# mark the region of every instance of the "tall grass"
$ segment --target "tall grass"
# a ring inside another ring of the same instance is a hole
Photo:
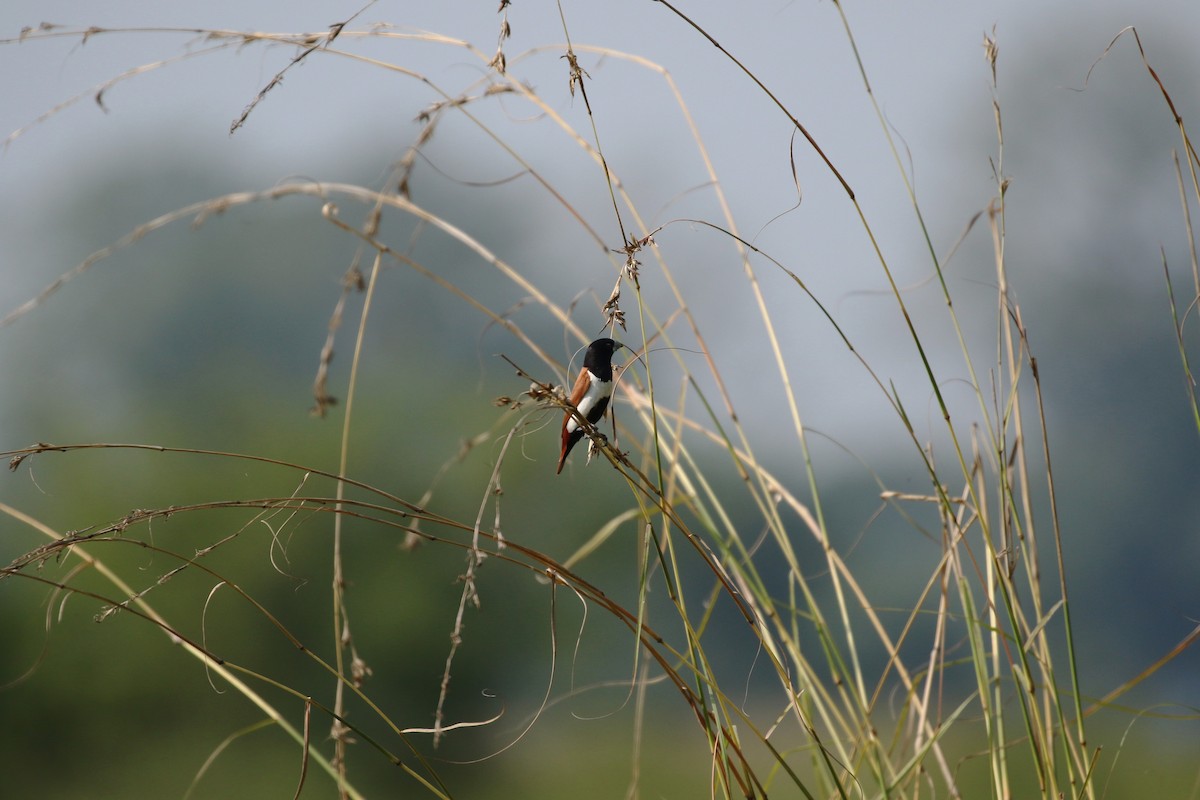
[[[995,89],[994,197],[966,235],[991,237],[993,277],[994,313],[992,343],[975,348],[958,314],[959,298],[942,271],[949,255],[936,248],[894,132],[880,108],[861,58],[857,68],[911,203],[895,210],[919,230],[943,302],[941,320],[918,322],[858,193],[794,110],[699,21],[664,2],[681,36],[692,36],[740,69],[739,92],[761,97],[796,130],[795,150],[816,154],[843,191],[821,201],[852,206],[938,419],[937,446],[913,420],[918,396],[901,392],[893,378],[910,364],[875,363],[859,350],[842,313],[808,286],[802,269],[754,244],[741,229],[687,100],[668,70],[640,56],[591,45],[560,7],[564,44],[538,48],[562,54],[562,79],[584,107],[572,113],[521,79],[523,56],[508,54],[510,4],[501,2],[495,53],[450,36],[345,22],[313,35],[202,31],[206,44],[187,59],[222,49],[283,45],[296,53],[231,125],[245,128],[294,65],[341,57],[424,84],[442,99],[417,113],[422,129],[377,187],[310,180],[226,195],[167,212],[79,263],[2,320],[19,326],[29,314],[54,314],[52,298],[70,281],[159,229],[293,196],[314,202],[313,220],[355,243],[313,387],[316,413],[341,413],[340,449],[320,464],[295,463],[266,452],[226,452],[170,443],[42,443],[4,453],[15,472],[41,460],[133,450],[206,464],[222,461],[268,466],[291,476],[296,491],[284,495],[220,497],[133,511],[115,522],[64,532],[9,504],[0,511],[45,539],[4,567],[3,580],[88,601],[101,618],[128,613],[203,664],[214,687],[235,692],[295,743],[296,774],[277,776],[302,794],[313,770],[326,774],[343,797],[366,796],[358,771],[374,761],[396,765],[425,796],[461,797],[436,748],[499,718],[458,720],[452,711],[460,646],[471,641],[474,608],[507,602],[482,586],[482,575],[503,570],[544,591],[541,612],[558,621],[564,599],[579,601],[585,619],[601,614],[623,632],[611,645],[632,655],[617,683],[633,698],[629,796],[638,796],[642,753],[670,751],[675,738],[657,722],[647,694],[668,695],[687,712],[703,739],[679,737],[679,749],[697,748],[691,764],[713,797],[1100,797],[1113,762],[1088,730],[1088,718],[1191,645],[1194,636],[1095,703],[1082,689],[1054,474],[1053,432],[1047,428],[1035,343],[1009,283],[1003,99]],[[435,499],[476,444],[435,473],[424,496],[395,494],[354,475],[360,365],[381,357],[367,337],[384,270],[398,266],[418,274],[505,332],[512,375],[484,478],[454,485],[478,499],[474,513],[440,514]],[[861,504],[877,504],[937,545],[897,571],[906,605],[884,609],[831,520],[821,461],[796,388],[801,381],[778,317],[801,313],[820,317],[878,392],[923,473],[924,490],[895,489],[884,480]],[[614,428],[588,426],[593,465],[552,485],[552,456],[539,456],[547,492],[585,496],[596,481],[621,481],[629,500],[567,558],[543,551],[529,528],[509,525],[505,483],[522,479],[515,454],[526,433],[569,412],[564,395],[572,365],[496,296],[441,264],[422,262],[385,224],[397,218],[419,223],[421,235],[454,240],[578,346],[602,332],[622,340],[636,353],[619,373]],[[586,310],[563,304],[536,269],[508,262],[464,221],[440,214],[413,198],[422,153],[450,117],[476,127],[610,256],[612,291]],[[359,651],[354,595],[361,580],[343,562],[348,539],[366,531],[461,555],[451,629],[420,645],[444,650],[443,676],[425,704],[432,723],[415,720],[377,700],[381,680]],[[651,224],[606,146],[614,112],[592,102],[589,65],[599,59],[628,61],[670,92],[703,166],[717,217]],[[724,273],[737,271],[757,317],[736,322],[757,340],[749,354],[782,414],[769,441],[758,437],[711,343],[729,323],[697,313],[687,300],[703,277],[680,268],[665,237],[690,231],[718,237],[728,246],[713,252]],[[324,636],[301,635],[252,585],[277,564],[216,562],[215,556],[245,538],[266,536],[270,549],[301,519],[328,528],[331,583],[322,604],[330,626]],[[207,642],[215,619],[196,627],[162,608],[181,573],[202,576],[206,609],[218,592],[236,594],[242,610],[301,655],[323,678],[261,668]],[[607,187],[602,216],[576,209],[567,190],[522,146],[520,126],[500,127],[476,110],[502,100],[551,121]],[[459,90],[443,89],[433,76],[356,51],[359,42],[422,43],[477,62],[481,77]],[[952,331],[975,408],[966,414],[943,396],[949,375],[927,355],[933,325]],[[238,514],[236,525],[215,525],[194,552],[153,528],[156,521],[203,516],[217,510]],[[1200,196],[1196,153],[1167,91],[1146,61],[1181,133],[1180,194],[1184,214]],[[1200,295],[1194,254],[1187,302],[1166,272],[1184,372],[1197,409],[1184,325]],[[598,548],[627,530],[636,534],[637,556],[599,582],[587,570]],[[140,35],[141,31],[48,28],[24,32],[24,42]],[[558,699],[552,680],[524,730],[572,723],[540,716]],[[334,343],[353,355],[345,386],[329,386]],[[555,625],[550,660],[568,660],[579,646]],[[194,789],[243,733],[235,730],[194,775]],[[130,548],[154,554],[154,582],[120,554]],[[988,37],[981,71],[995,78],[999,47]],[[767,297],[765,274],[787,279],[791,295]],[[730,650],[754,655],[751,669],[730,667]],[[858,55],[853,28],[842,15],[845,44]],[[96,87],[96,96],[131,76],[122,74]],[[582,750],[568,756],[584,764],[597,756]],[[168,69],[172,57],[142,69]]]

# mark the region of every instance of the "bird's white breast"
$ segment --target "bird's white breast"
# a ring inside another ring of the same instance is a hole
[[[588,376],[590,384],[588,389],[576,407],[580,414],[586,418],[601,400],[611,397],[613,389],[613,381],[602,381],[589,371]],[[580,427],[573,415],[566,423],[566,429],[569,434]]]

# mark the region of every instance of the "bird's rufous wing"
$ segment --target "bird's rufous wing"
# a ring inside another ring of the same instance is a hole
[[[566,410],[564,416],[561,431],[561,443],[562,447],[557,470],[560,472],[570,451],[582,434],[577,426],[573,431],[568,431],[568,425],[574,418],[572,411]],[[584,368],[580,372],[573,387],[568,401],[573,408],[577,407],[587,393],[591,386],[591,380],[588,369]]]

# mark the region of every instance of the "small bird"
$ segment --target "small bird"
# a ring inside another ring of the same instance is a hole
[[[611,361],[615,350],[625,346],[610,338],[601,338],[594,341],[587,347],[582,368],[571,391],[569,402],[590,423],[594,425],[600,421],[607,409],[613,390],[613,370]],[[570,451],[585,433],[569,410],[564,417],[561,437],[562,447],[556,475],[560,473]]]

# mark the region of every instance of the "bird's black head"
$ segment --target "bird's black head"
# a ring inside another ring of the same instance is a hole
[[[611,360],[616,349],[624,347],[624,345],[610,338],[601,338],[592,342],[588,347],[584,356],[583,365],[595,375],[603,380],[611,380],[612,374]]]

